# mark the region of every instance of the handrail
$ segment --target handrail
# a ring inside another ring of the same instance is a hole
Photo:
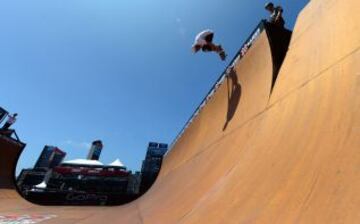
[[[171,144],[168,151],[169,152],[175,144],[180,138],[183,134],[187,128],[192,122],[194,118],[198,115],[202,108],[206,105],[208,100],[210,100],[212,96],[223,82],[230,70],[246,53],[260,34],[265,28],[266,20],[261,20],[260,22],[253,31],[249,37],[235,55],[229,64],[224,71],[220,76],[215,83],[210,89],[204,98],[199,105],[192,114],[183,127],[174,140]]]
[[[15,130],[13,130],[13,134],[15,135],[17,141],[20,142],[21,142],[21,141],[17,134]]]

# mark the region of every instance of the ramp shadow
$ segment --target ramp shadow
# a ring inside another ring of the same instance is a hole
[[[223,127],[223,131],[225,131],[229,123],[233,118],[238,106],[240,102],[241,95],[241,91],[242,91],[240,83],[238,81],[237,75],[234,69],[235,68],[231,68],[227,76],[228,105],[227,113],[226,117],[226,121]]]

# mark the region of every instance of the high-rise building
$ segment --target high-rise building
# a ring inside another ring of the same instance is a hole
[[[67,154],[58,148],[53,146],[45,146],[41,154],[34,167],[34,169],[51,169],[57,166],[62,162],[66,155]]]
[[[141,177],[140,192],[143,193],[149,189],[156,179],[161,167],[162,161],[164,155],[167,151],[168,149],[168,145],[163,143],[150,142],[148,146],[148,147],[145,159],[142,164],[141,175]]]
[[[101,140],[97,140],[93,142],[89,151],[89,153],[87,157],[88,160],[99,160],[103,146],[102,142]]]
[[[136,173],[130,173],[129,177],[128,178],[129,182],[128,180],[127,193],[130,195],[135,195],[139,194],[140,190],[141,177],[141,173],[138,171],[134,172]]]
[[[150,142],[148,146],[147,152],[147,156],[160,156],[162,157],[167,152],[168,148],[168,144],[162,143],[160,143]]]

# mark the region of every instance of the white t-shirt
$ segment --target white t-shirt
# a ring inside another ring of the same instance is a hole
[[[198,45],[202,46],[207,44],[207,41],[205,39],[207,36],[214,33],[212,30],[208,29],[203,31],[196,35],[194,45]]]

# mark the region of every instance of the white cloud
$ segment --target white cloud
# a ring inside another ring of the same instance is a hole
[[[63,142],[65,143],[64,144],[74,148],[81,149],[89,149],[91,147],[91,143],[87,142],[80,142],[71,140],[67,140]]]
[[[181,37],[185,37],[186,33],[186,29],[183,24],[181,18],[177,17],[179,18],[176,18],[175,20],[177,24],[177,29],[178,35],[179,33]]]

